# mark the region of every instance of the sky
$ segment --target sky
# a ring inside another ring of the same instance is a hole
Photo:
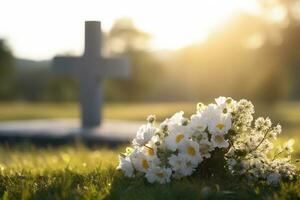
[[[91,20],[101,21],[103,31],[109,31],[115,20],[124,17],[132,19],[138,28],[149,33],[152,37],[151,46],[153,50],[174,50],[185,46],[189,44],[203,41],[208,35],[210,31],[227,20],[235,14],[241,11],[255,13],[260,11],[256,0],[165,0],[68,0],[0,0],[1,9],[0,12],[0,38],[5,39],[8,45],[12,50],[15,57],[39,60],[50,59],[58,54],[64,54],[81,55],[83,50],[84,21]]]

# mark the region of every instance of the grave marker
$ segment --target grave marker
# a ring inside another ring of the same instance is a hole
[[[84,54],[80,57],[55,57],[53,63],[54,71],[61,74],[69,74],[79,81],[79,85],[80,93],[79,98],[81,110],[81,122],[83,128],[89,128],[101,125],[101,112],[103,105],[103,95],[102,80],[107,77],[129,77],[129,60],[126,58],[103,58],[101,55],[101,45],[102,41],[101,24],[97,21],[87,21],[85,24],[85,43]]]

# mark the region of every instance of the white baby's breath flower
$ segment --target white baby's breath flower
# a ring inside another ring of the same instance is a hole
[[[227,148],[229,146],[229,142],[226,140],[225,139],[223,135],[219,134],[214,134],[213,136],[212,134],[211,141],[211,142],[214,147],[223,148]]]
[[[147,178],[148,182],[152,183],[157,182],[161,184],[164,184],[170,182],[170,178],[172,173],[172,170],[169,168],[153,167],[154,168],[150,168],[146,173],[145,177]]]
[[[118,169],[122,170],[125,176],[130,177],[134,177],[134,170],[133,166],[129,157],[119,156],[119,165],[117,166],[117,170]]]
[[[289,141],[288,139],[288,143],[287,141],[283,146],[283,147],[288,153],[292,153],[294,150],[293,151],[293,146],[295,142],[295,140],[294,139],[290,139]]]
[[[152,125],[153,124],[147,123],[149,124],[142,125],[138,130],[136,136],[133,141],[133,145],[136,146],[140,146],[146,144],[154,135],[157,131],[157,128]]]

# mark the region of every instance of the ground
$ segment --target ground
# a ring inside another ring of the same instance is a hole
[[[5,199],[131,199],[199,199],[203,198],[212,199],[300,199],[300,180],[274,188],[263,186],[253,186],[248,183],[229,179],[221,180],[216,179],[204,180],[200,179],[197,174],[181,181],[176,181],[166,185],[149,184],[142,178],[128,179],[115,169],[117,165],[118,153],[124,150],[125,146],[120,146],[113,149],[100,146],[86,147],[79,142],[74,144],[61,146],[38,147],[28,143],[24,143],[13,146],[2,144],[0,148],[0,198]],[[35,118],[40,116],[44,118],[65,117],[76,117],[76,104],[61,104],[57,106],[53,104],[30,105],[26,104],[0,104],[1,120]],[[138,120],[143,120],[147,114],[159,113],[158,118],[161,119],[180,109],[190,112],[194,111],[194,104],[187,103],[177,104],[155,104],[109,105],[104,112],[108,118],[116,118]],[[296,104],[281,104],[271,108],[272,116],[279,120],[284,119],[283,123],[289,128],[281,135],[280,142],[292,136],[296,139],[295,152],[295,158],[300,158],[300,138],[298,125],[300,105]]]
[[[125,178],[119,171],[115,170],[117,163],[118,152],[123,151],[124,145],[115,149],[110,149],[103,147],[88,148],[80,144],[76,144],[68,146],[54,147],[35,147],[30,144],[25,143],[13,147],[3,146],[0,149],[0,196],[3,199],[131,199],[198,199],[202,197],[209,199],[285,199],[283,198],[292,199],[300,198],[300,181],[280,186],[279,188],[252,186],[245,182],[230,180],[220,180],[216,179],[206,180],[201,180],[197,175],[180,181],[176,181],[166,185],[152,184],[147,183],[143,178],[131,179]],[[298,156],[299,157],[300,148],[297,147]]]

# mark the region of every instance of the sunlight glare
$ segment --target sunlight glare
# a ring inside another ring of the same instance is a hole
[[[140,0],[120,1],[116,0],[104,1],[99,0],[77,1],[58,0],[46,1],[31,0],[25,1],[7,0],[2,3],[4,9],[0,13],[0,38],[5,38],[16,56],[34,59],[48,59],[57,54],[72,53],[70,54],[78,55],[82,53],[83,45],[83,24],[85,20],[102,20],[103,31],[108,31],[115,20],[124,17],[131,18],[139,28],[153,36],[151,45],[154,50],[171,50],[183,47],[190,44],[203,41],[214,28],[223,23],[235,14],[242,11],[251,12],[256,12],[258,9],[256,0],[209,0],[197,1],[193,0],[179,1],[162,1],[156,0],[150,1]]]

